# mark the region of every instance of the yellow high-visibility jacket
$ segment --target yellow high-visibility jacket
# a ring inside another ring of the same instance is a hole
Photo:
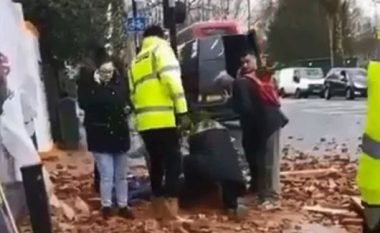
[[[380,205],[380,62],[375,62],[371,61],[368,66],[367,86],[368,86],[367,114],[366,119],[362,147],[363,151],[359,157],[359,165],[356,179],[361,195],[363,201],[370,205]]]
[[[158,37],[148,37],[143,40],[141,50],[131,63],[128,73],[128,80],[130,92],[130,98],[135,116],[135,120],[136,128],[139,132],[148,130],[166,128],[176,127],[175,115],[186,113],[188,110],[181,79],[181,73],[179,63],[175,55],[168,42]]]

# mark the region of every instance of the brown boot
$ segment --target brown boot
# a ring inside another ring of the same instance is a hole
[[[180,216],[179,215],[178,199],[176,198],[168,198],[167,200],[166,198],[165,204],[166,206],[165,211],[167,215],[166,216],[168,220],[173,220],[182,223],[189,223],[194,222],[190,219],[187,219]]]
[[[161,220],[166,216],[164,216],[165,206],[165,199],[160,197],[158,198],[152,198],[152,204],[151,202],[152,208],[153,218],[160,221]]]

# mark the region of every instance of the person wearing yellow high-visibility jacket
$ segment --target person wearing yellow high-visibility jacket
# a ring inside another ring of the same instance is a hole
[[[364,226],[364,233],[376,233],[380,232],[380,60],[378,61],[370,61],[368,67],[367,85],[368,87],[367,113],[365,125],[365,131],[363,136],[362,151],[359,158],[359,165],[356,180],[361,194],[361,198],[364,206],[364,213],[365,217]]]
[[[182,127],[188,127],[191,121],[187,115],[188,110],[181,79],[181,75],[179,63],[173,51],[168,42],[164,40],[164,32],[162,28],[158,26],[151,26],[144,31],[141,49],[130,65],[128,75],[130,94],[130,98],[135,119],[135,127],[142,137],[149,155],[150,165],[151,186],[153,194],[152,205],[155,218],[159,220],[184,220],[178,216],[178,191],[181,162],[179,135],[177,128],[177,118]],[[162,182],[165,175],[165,183]]]

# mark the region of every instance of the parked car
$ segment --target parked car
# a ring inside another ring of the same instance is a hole
[[[367,93],[366,70],[361,68],[353,68],[337,67],[331,69],[326,76],[324,87],[324,98],[328,100],[329,99],[335,96],[344,96],[346,99],[351,100],[355,99],[357,97],[366,97]]]
[[[321,68],[297,67],[295,68],[286,68],[281,70],[278,75],[278,85],[279,91],[281,96],[285,97],[286,96],[293,96],[297,98],[302,98],[302,97],[306,98],[311,95],[317,95],[323,97],[323,87],[324,81],[323,72]]]

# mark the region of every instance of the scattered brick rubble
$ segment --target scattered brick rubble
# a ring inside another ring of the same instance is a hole
[[[129,221],[116,217],[106,222],[102,219],[99,210],[99,198],[93,193],[91,173],[74,177],[70,171],[80,168],[60,164],[56,165],[54,170],[50,172],[52,180],[55,184],[55,196],[50,200],[54,233],[126,233],[130,232],[143,233],[159,233],[168,232],[189,233],[268,232],[287,232],[287,228],[292,230],[288,232],[302,232],[302,224],[317,223],[327,227],[338,226],[345,228],[345,232],[356,233],[361,232],[362,219],[360,215],[361,207],[357,189],[354,182],[356,163],[351,161],[348,155],[344,154],[328,156],[321,158],[311,157],[299,152],[287,150],[283,159],[281,169],[282,195],[282,209],[270,212],[261,212],[248,195],[246,203],[251,210],[248,219],[239,223],[231,221],[218,209],[211,209],[205,206],[184,213],[193,219],[194,223],[181,226],[162,227],[155,221],[150,218],[149,203],[141,202],[133,206],[137,219],[133,221]],[[31,232],[26,227],[22,232]]]

